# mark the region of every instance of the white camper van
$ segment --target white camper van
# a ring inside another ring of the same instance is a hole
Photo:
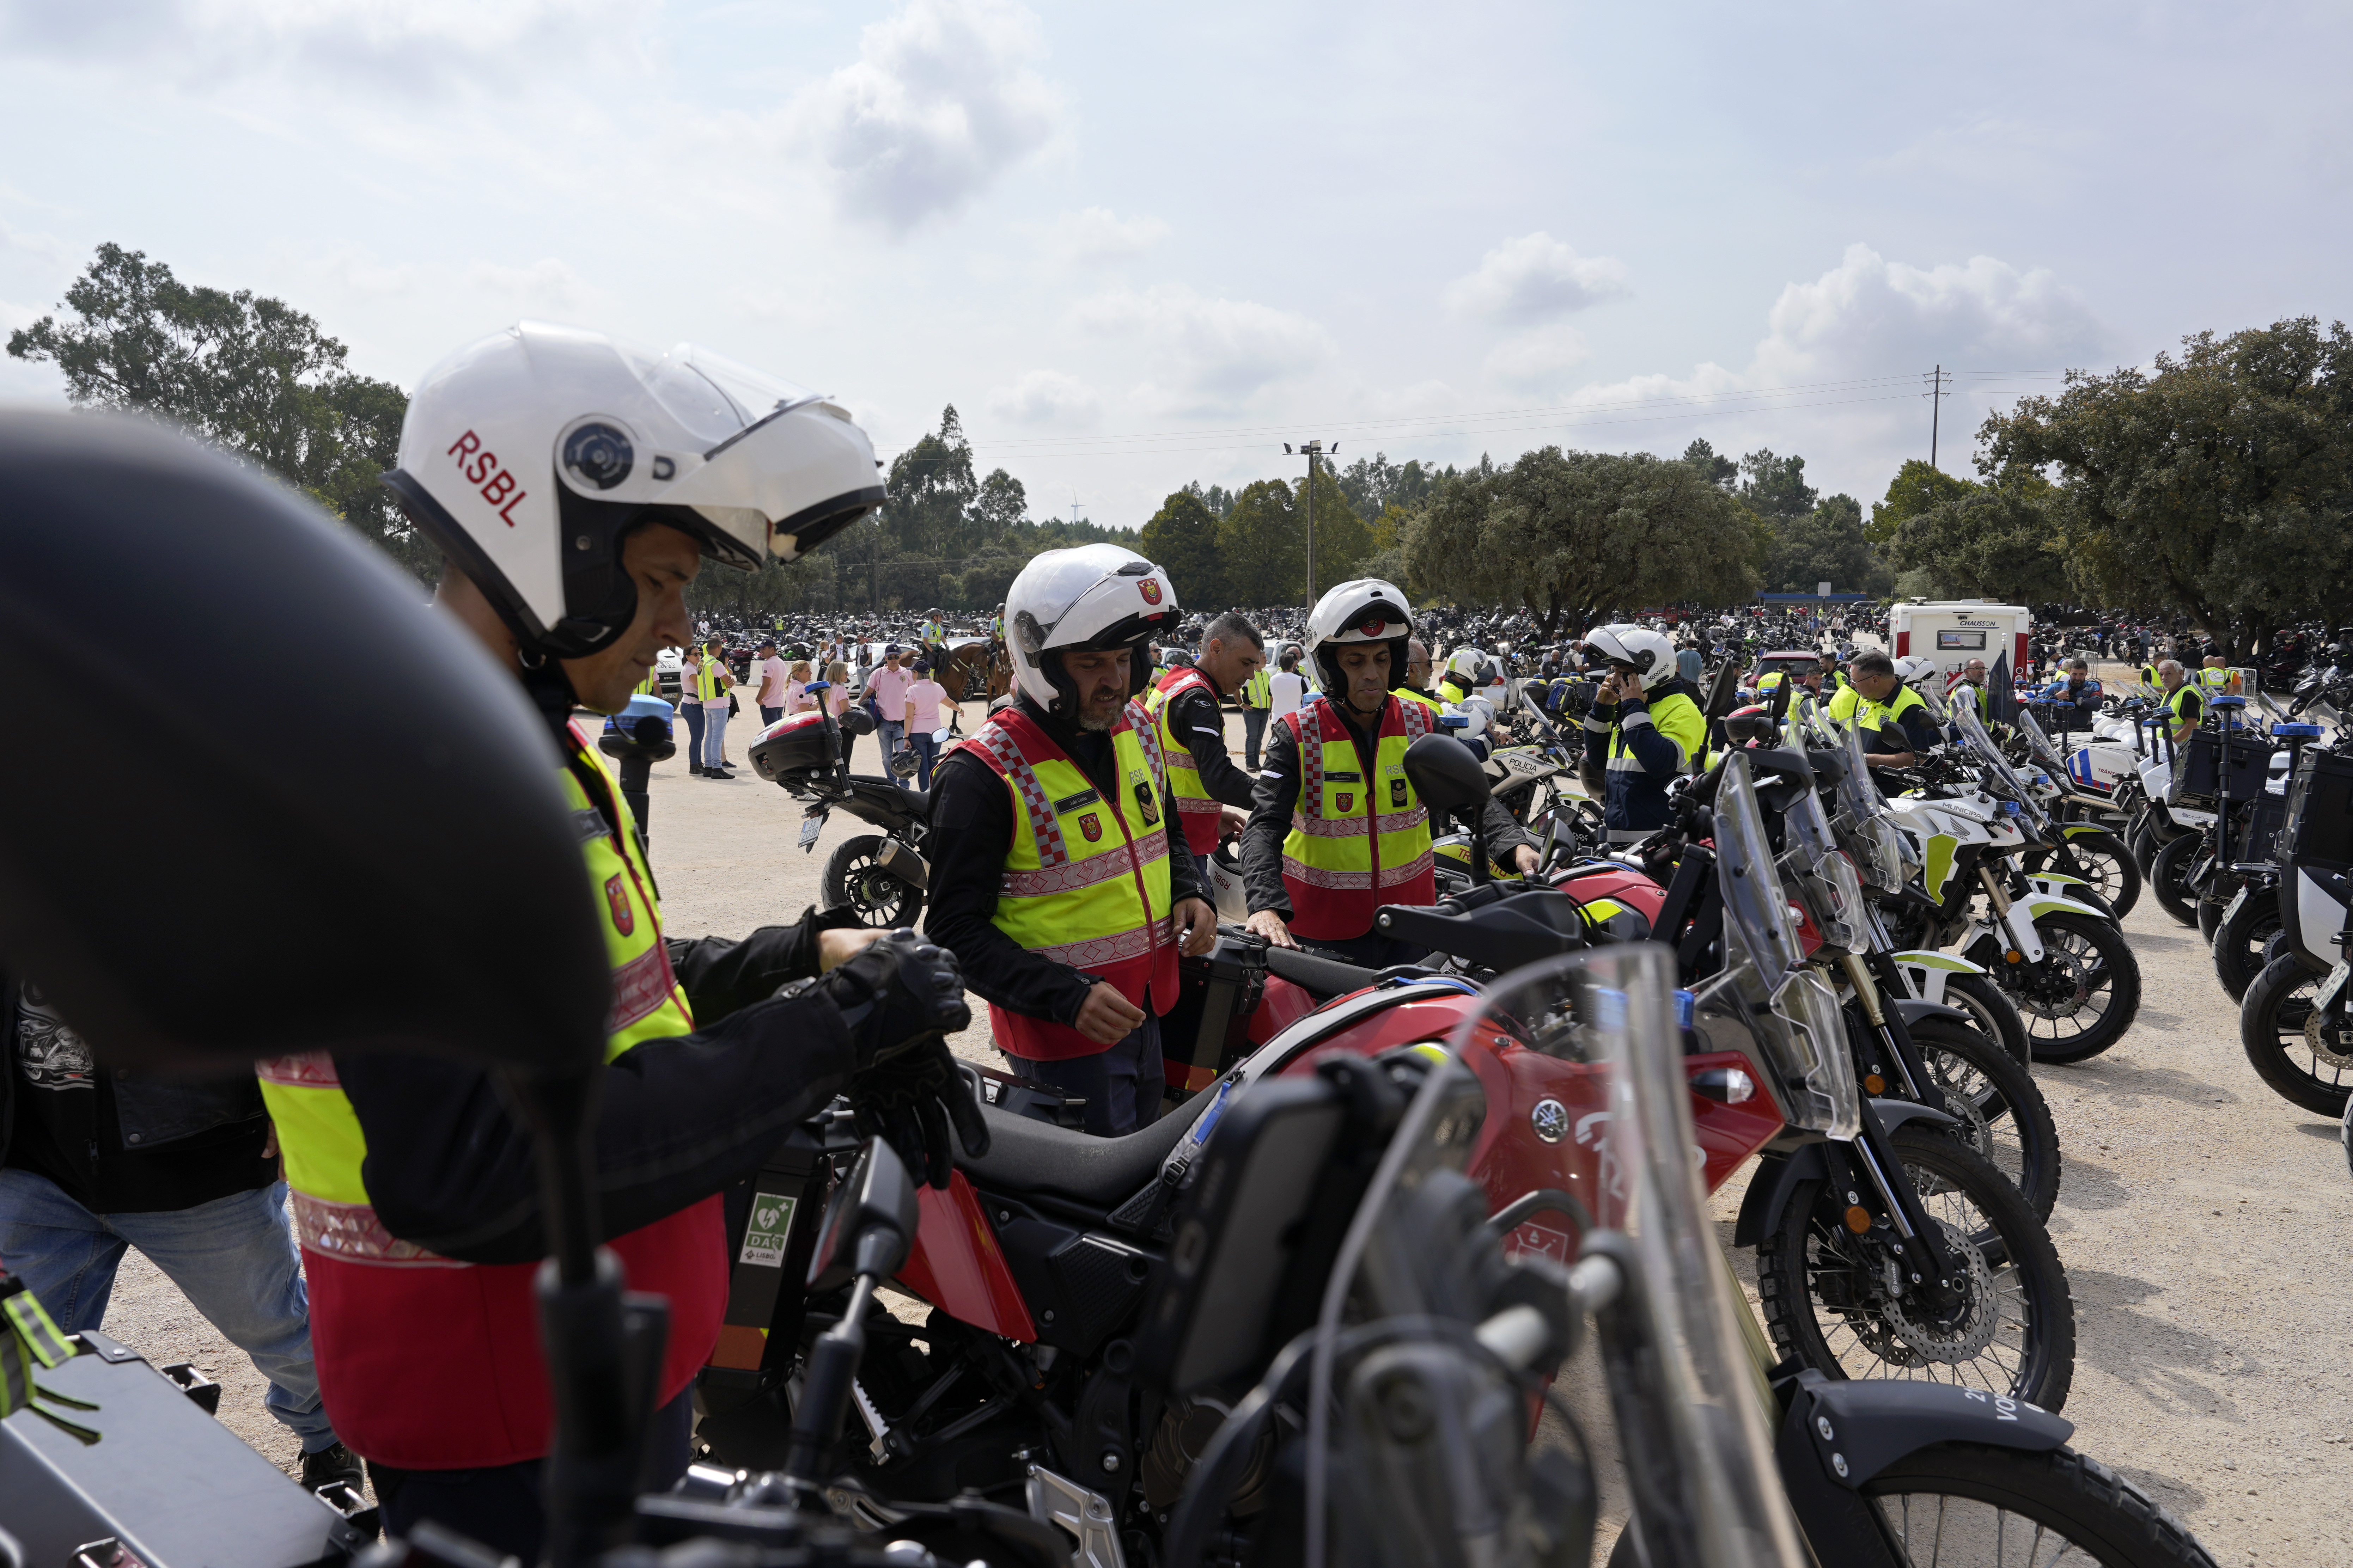
[[[1891,657],[1922,656],[1932,659],[1949,680],[1972,659],[1983,659],[1990,669],[2005,651],[2013,672],[2022,672],[2027,666],[2030,618],[2028,608],[1986,601],[1915,601],[1898,602],[1891,609],[1889,626]]]

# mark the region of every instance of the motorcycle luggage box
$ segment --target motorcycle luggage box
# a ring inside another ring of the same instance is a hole
[[[88,1446],[25,1408],[0,1421],[0,1520],[21,1545],[26,1564],[135,1562],[150,1568],[237,1564],[240,1568],[282,1568],[345,1563],[365,1544],[366,1535],[331,1506],[311,1494],[196,1405],[180,1386],[138,1354],[99,1332],[74,1335],[84,1353],[37,1375],[39,1384],[63,1396],[94,1403],[98,1409],[64,1413],[101,1434],[100,1442]],[[112,1539],[116,1547],[77,1556],[81,1549]]]
[[[1165,1079],[1170,1091],[1181,1098],[1215,1081],[1227,1066],[1249,1049],[1249,1020],[1263,994],[1268,966],[1267,944],[1263,937],[1229,935],[1221,931],[1208,954],[1179,959],[1180,992],[1176,1005],[1160,1021]]]
[[[2306,747],[2288,792],[2284,820],[2278,837],[2279,861],[2312,868],[2339,871],[2353,869],[2353,758]]]
[[[821,710],[788,715],[764,731],[748,750],[753,767],[762,778],[796,792],[833,774],[839,761],[832,730]]]
[[[2201,727],[2182,748],[2174,777],[2172,804],[2189,800],[2211,800],[2226,792],[2234,800],[2251,799],[2261,794],[2267,781],[2271,746],[2260,737],[2243,731],[2233,731],[2226,738]]]

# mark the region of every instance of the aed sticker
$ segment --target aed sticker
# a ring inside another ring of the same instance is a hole
[[[738,1263],[781,1268],[789,1231],[798,1199],[789,1196],[755,1192]]]

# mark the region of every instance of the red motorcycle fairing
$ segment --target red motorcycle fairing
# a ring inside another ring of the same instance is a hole
[[[1312,993],[1279,976],[1268,974],[1260,1005],[1249,1020],[1247,1037],[1253,1046],[1264,1046],[1276,1038],[1293,1025],[1318,1010],[1321,1005]]]
[[[955,1170],[945,1191],[923,1184],[919,1187],[920,1219],[907,1261],[897,1275],[897,1283],[962,1322],[1025,1344],[1037,1340],[1037,1330],[1028,1304],[1013,1277],[984,1207],[962,1170]]]

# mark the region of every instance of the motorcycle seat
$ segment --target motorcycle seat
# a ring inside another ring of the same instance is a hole
[[[980,1105],[992,1141],[987,1153],[975,1158],[957,1146],[954,1162],[978,1188],[1017,1197],[1036,1194],[1061,1198],[1107,1211],[1117,1207],[1155,1179],[1172,1151],[1216,1096],[1200,1094],[1137,1132],[1108,1139]]]
[[[1377,984],[1380,976],[1377,972],[1311,952],[1270,946],[1265,952],[1269,971],[1320,997],[1328,998],[1347,994]]]

